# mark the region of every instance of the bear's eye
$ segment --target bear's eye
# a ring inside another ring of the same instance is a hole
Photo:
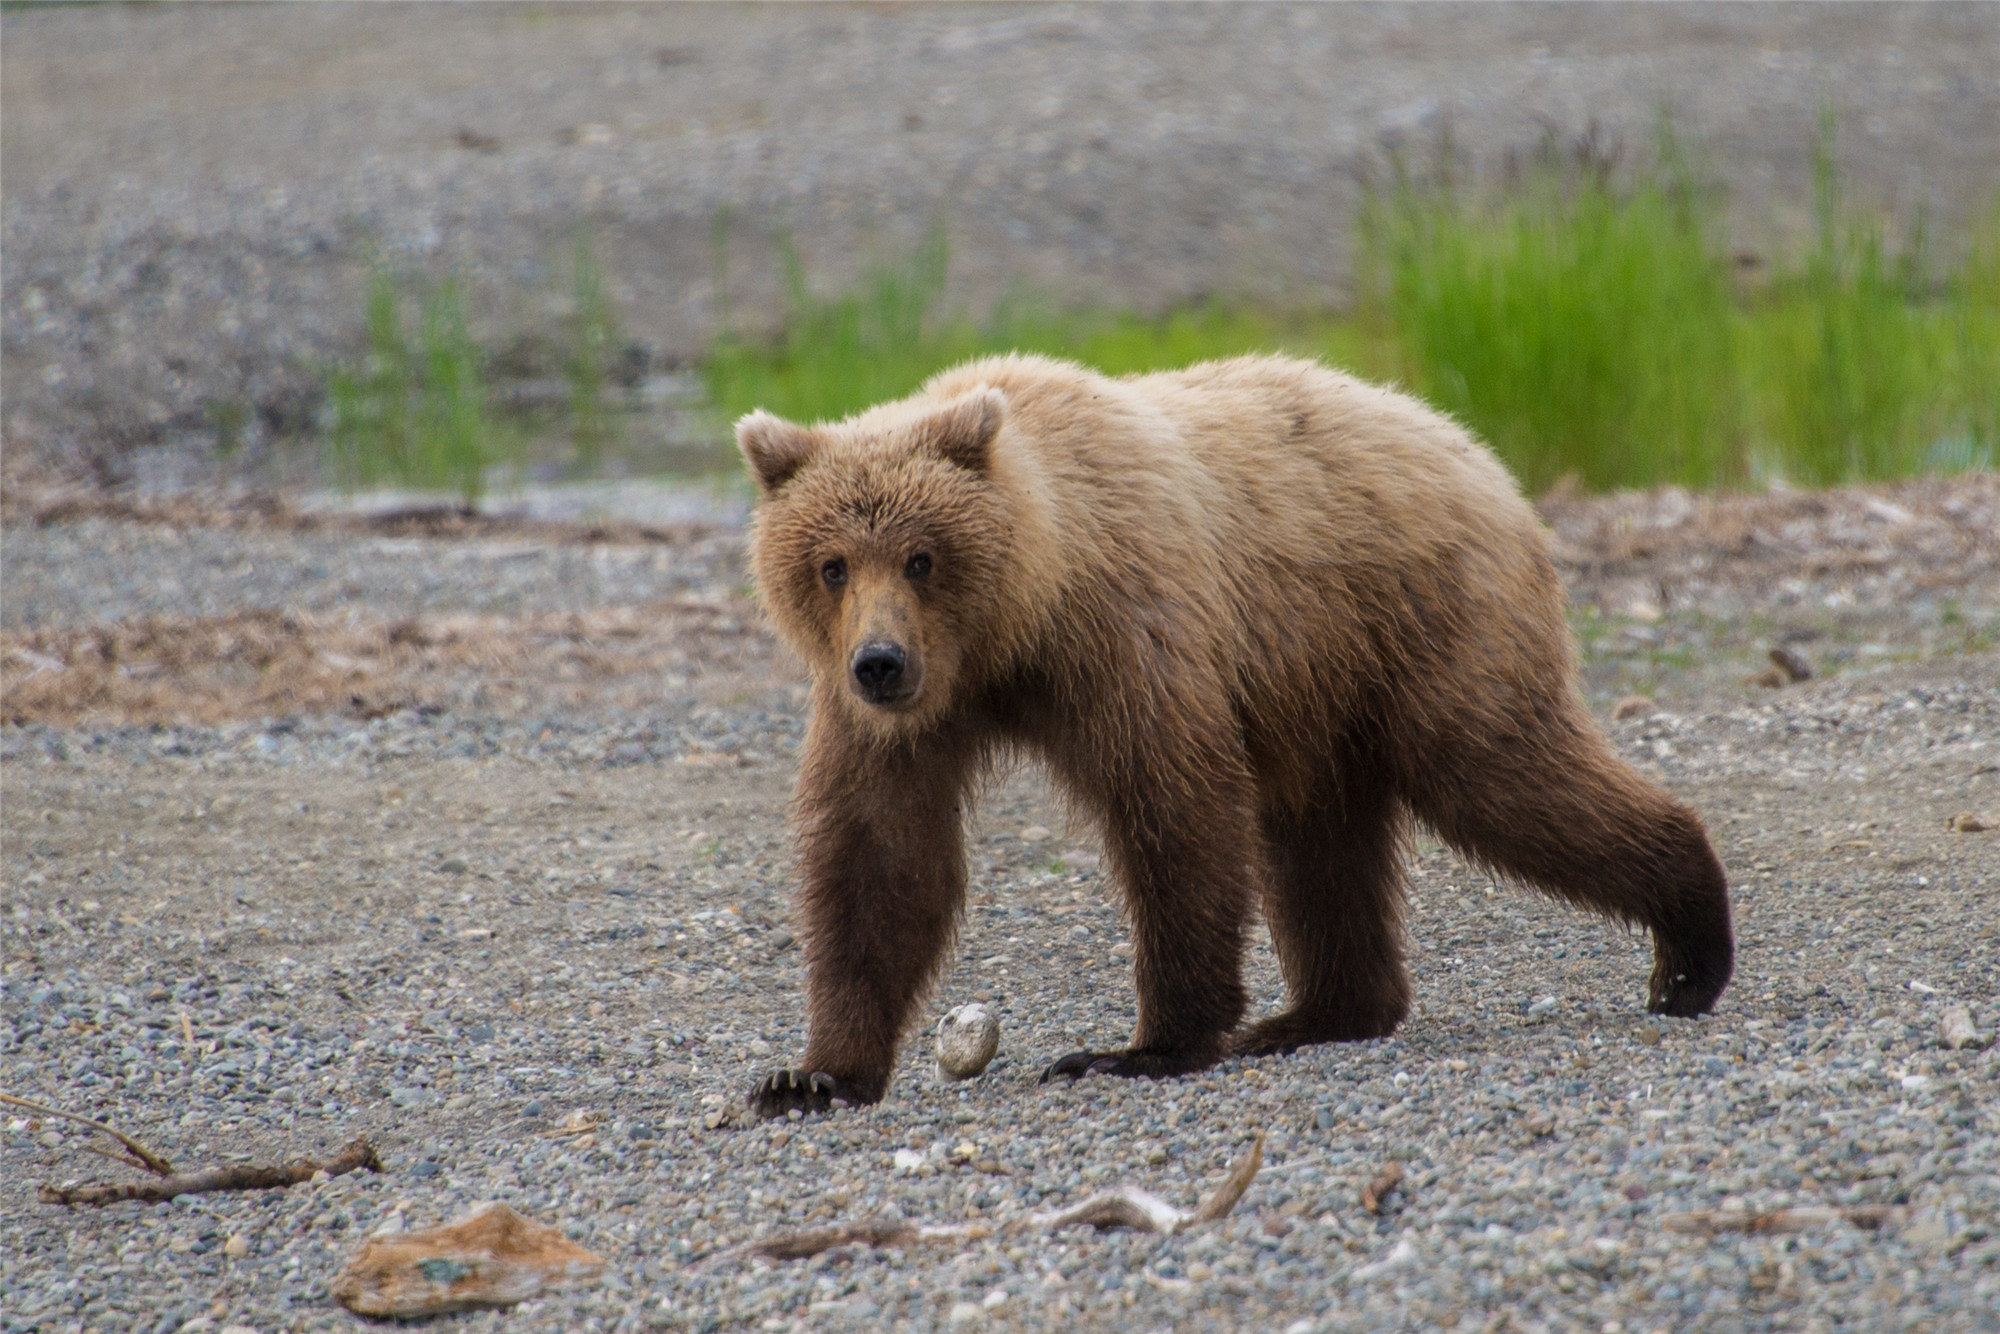
[[[839,587],[845,583],[847,578],[847,570],[844,560],[837,558],[824,562],[820,571],[822,579],[830,587]]]
[[[918,553],[910,558],[907,564],[905,573],[907,578],[915,580],[924,578],[931,572],[932,564],[932,557],[927,553]]]

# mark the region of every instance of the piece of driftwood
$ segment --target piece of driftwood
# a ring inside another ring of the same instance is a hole
[[[1369,1213],[1379,1215],[1389,1194],[1399,1186],[1404,1176],[1404,1170],[1400,1162],[1390,1161],[1363,1189],[1360,1196],[1361,1207]]]
[[[311,1180],[322,1172],[331,1177],[365,1169],[377,1173],[384,1169],[373,1147],[364,1139],[353,1140],[334,1157],[323,1162],[303,1158],[280,1166],[243,1165],[172,1174],[140,1182],[55,1186],[43,1185],[37,1195],[44,1204],[101,1206],[122,1201],[157,1203],[183,1195],[223,1191],[282,1189]]]
[[[1264,1134],[1257,1134],[1248,1152],[1232,1167],[1225,1179],[1191,1211],[1184,1212],[1148,1192],[1132,1187],[1114,1188],[1057,1211],[1027,1216],[1018,1226],[1026,1230],[1053,1231],[1080,1224],[1091,1224],[1102,1230],[1125,1227],[1171,1235],[1200,1224],[1219,1220],[1233,1210],[1261,1167]]]
[[[801,1259],[843,1246],[857,1245],[883,1249],[911,1249],[921,1245],[954,1244],[983,1239],[996,1233],[990,1224],[916,1225],[896,1219],[874,1219],[784,1233],[733,1250],[733,1254],[755,1254],[774,1259]]]
[[[81,1124],[118,1140],[126,1153],[112,1153],[96,1146],[84,1146],[101,1155],[160,1176],[172,1176],[173,1168],[169,1161],[138,1141],[108,1125],[84,1116],[0,1092],[0,1102],[40,1114]]]
[[[1718,1232],[1768,1233],[1791,1233],[1842,1221],[1867,1230],[1899,1226],[1908,1218],[1909,1211],[1906,1207],[1883,1205],[1801,1206],[1762,1212],[1722,1209],[1669,1214],[1661,1219],[1661,1226],[1669,1231],[1702,1234]]]
[[[761,1257],[780,1260],[808,1258],[825,1251],[848,1245],[906,1249],[925,1244],[958,1244],[1002,1234],[1055,1231],[1084,1223],[1106,1230],[1122,1227],[1171,1235],[1227,1216],[1236,1206],[1261,1167],[1264,1135],[1260,1133],[1221,1183],[1191,1211],[1184,1211],[1145,1190],[1119,1186],[1058,1210],[1028,1215],[996,1228],[991,1224],[915,1225],[895,1220],[862,1221],[781,1233],[722,1251],[710,1258]]]
[[[523,1217],[503,1203],[491,1202],[477,1207],[449,1225],[412,1233],[392,1233],[370,1238],[348,1262],[330,1286],[330,1294],[348,1308],[364,1316],[408,1318],[510,1306],[547,1290],[569,1286],[598,1276],[605,1259],[573,1243],[558,1230]]]

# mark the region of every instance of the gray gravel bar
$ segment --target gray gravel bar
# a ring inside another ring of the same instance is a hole
[[[1053,1053],[1118,1041],[1134,1018],[1123,926],[1097,868],[1097,845],[1030,772],[996,779],[972,824],[973,888],[956,960],[927,1014],[982,999],[1002,1022],[1001,1055],[976,1081],[941,1083],[916,1035],[885,1104],[820,1120],[747,1127],[709,1124],[804,1039],[783,816],[804,715],[767,638],[743,640],[746,665],[492,714],[456,707],[221,722],[0,724],[0,1089],[107,1119],[187,1167],[322,1154],[367,1134],[390,1169],[278,1192],[74,1211],[36,1204],[36,1182],[118,1177],[74,1127],[7,1110],[0,1130],[0,1331],[349,1329],[326,1285],[368,1232],[442,1223],[477,1201],[500,1198],[609,1258],[602,1283],[446,1324],[472,1329],[1559,1329],[1994,1329],[2000,1315],[2000,1055],[1939,1045],[1943,1010],[1966,1005],[1987,1036],[2000,1018],[2000,833],[1953,832],[1957,812],[2000,813],[2000,657],[1979,638],[1939,639],[1937,612],[1886,595],[1857,628],[1804,644],[1822,657],[1859,636],[1895,649],[1831,663],[1827,678],[1774,692],[1740,684],[1755,645],[1686,607],[1631,622],[1716,661],[1651,664],[1653,703],[1609,727],[1619,749],[1705,813],[1736,884],[1742,963],[1716,1015],[1693,1022],[1644,1015],[1645,940],[1496,884],[1425,837],[1414,850],[1410,926],[1418,1008],[1395,1039],[1225,1065],[1185,1081],[1036,1086]],[[340,606],[353,579],[368,615],[485,606],[535,613],[576,601],[734,595],[741,567],[699,545],[601,572],[582,548],[496,562],[444,541],[412,551],[276,531],[167,530],[94,521],[6,529],[9,637],[44,618],[207,614],[247,605]],[[1231,1219],[1188,1235],[1003,1235],[955,1250],[841,1251],[779,1265],[712,1254],[772,1230],[875,1215],[999,1222],[1126,1182],[1189,1206],[1260,1131],[1268,1163]],[[1906,1210],[1879,1230],[1830,1221],[1794,1233],[1675,1232],[1677,1213],[1856,1205]],[[1357,1197],[1390,1161],[1408,1173],[1377,1217]],[[1250,965],[1258,1005],[1278,1002],[1277,971],[1261,945]],[[1765,606],[1718,561],[1706,576],[1746,606]],[[1935,588],[1982,617],[1992,590]]]

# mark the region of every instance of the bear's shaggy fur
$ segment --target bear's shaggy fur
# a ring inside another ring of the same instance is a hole
[[[1681,1016],[1708,1011],[1732,974],[1733,943],[1727,882],[1698,819],[1614,756],[1579,700],[1561,590],[1537,520],[1500,464],[1461,428],[1409,398],[1305,361],[1250,357],[1117,381],[1043,357],[1006,356],[941,373],[914,397],[810,429],[755,412],[738,424],[739,443],[764,492],[754,527],[754,570],[769,616],[811,667],[815,700],[795,809],[811,1032],[802,1063],[759,1082],[750,1100],[765,1115],[882,1098],[900,1037],[949,948],[967,882],[961,825],[969,793],[996,752],[1039,755],[1072,800],[1098,821],[1131,925],[1140,1013],[1128,1048],[1064,1056],[1050,1074],[1179,1075],[1224,1057],[1390,1034],[1411,1003],[1402,957],[1402,848],[1412,816],[1470,858],[1570,902],[1652,931],[1651,1009]],[[1240,962],[1247,920],[1260,904],[1289,988],[1290,1008],[1245,1027]]]

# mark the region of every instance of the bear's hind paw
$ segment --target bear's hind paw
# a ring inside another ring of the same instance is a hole
[[[1213,1064],[1217,1058],[1214,1054],[1160,1052],[1128,1049],[1123,1051],[1101,1052],[1086,1050],[1069,1053],[1059,1058],[1046,1068],[1039,1081],[1045,1084],[1058,1077],[1074,1079],[1093,1073],[1129,1078],[1169,1078],[1204,1069]]]
[[[761,1119],[780,1119],[795,1110],[805,1113],[826,1113],[841,1105],[852,1105],[863,1101],[845,1081],[825,1072],[807,1072],[789,1068],[777,1071],[761,1079],[754,1085],[747,1098],[748,1108]]]

